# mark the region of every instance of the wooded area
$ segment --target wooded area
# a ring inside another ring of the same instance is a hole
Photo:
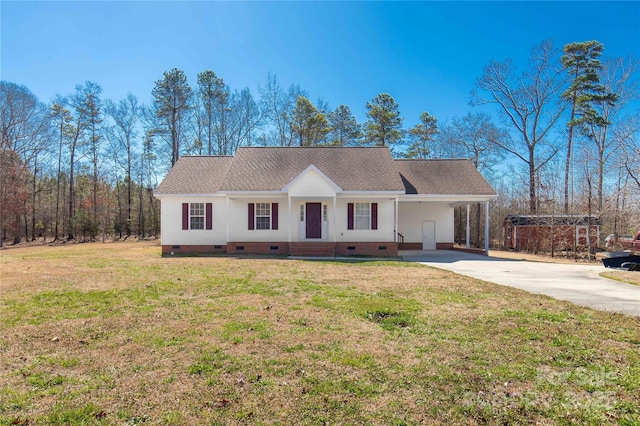
[[[201,71],[193,88],[182,70],[167,70],[154,85],[151,105],[143,105],[133,93],[120,100],[102,99],[100,85],[90,81],[77,85],[74,92],[44,103],[20,83],[0,81],[0,223],[2,244],[40,239],[51,240],[146,238],[159,235],[159,202],[153,196],[154,187],[181,155],[233,155],[238,146],[389,146],[395,156],[413,158],[469,158],[500,194],[490,208],[492,240],[501,241],[503,219],[510,214],[573,214],[600,217],[602,233],[627,233],[640,227],[639,201],[640,193],[640,124],[638,59],[601,57],[604,46],[596,41],[570,43],[560,50],[546,40],[531,50],[530,61],[518,71],[511,60],[491,61],[481,73],[470,97],[472,106],[490,105],[470,111],[439,125],[437,119],[425,110],[414,127],[404,128],[400,107],[391,95],[383,92],[365,104],[367,121],[359,124],[347,104],[332,108],[321,98],[312,103],[306,90],[295,84],[284,88],[273,73],[253,93],[249,88],[233,89],[211,70]],[[473,206],[472,242],[482,246],[482,209]],[[460,210],[456,219],[461,225],[467,212]]]

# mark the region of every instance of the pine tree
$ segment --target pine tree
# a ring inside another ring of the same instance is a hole
[[[367,102],[366,106],[367,110],[366,116],[370,119],[364,124],[365,140],[377,146],[389,146],[402,140],[404,133],[402,126],[403,119],[400,115],[399,106],[395,101],[393,97],[386,93],[383,93],[376,96],[371,102]]]
[[[595,107],[595,103],[605,101],[615,102],[617,96],[607,92],[604,86],[600,82],[599,71],[602,67],[599,60],[604,48],[603,44],[594,40],[582,42],[574,42],[564,46],[564,54],[561,58],[561,63],[570,76],[571,82],[568,88],[561,96],[570,103],[570,118],[567,124],[568,132],[567,152],[565,164],[564,203],[564,213],[569,214],[569,178],[573,145],[574,131],[576,127],[588,136],[590,125],[602,126],[608,124]]]
[[[430,145],[434,142],[436,136],[439,132],[437,125],[437,119],[425,111],[420,116],[420,122],[408,131],[413,141],[413,142],[409,147],[405,155],[408,158],[419,158],[423,159],[428,158],[431,153]]]
[[[332,145],[340,146],[357,145],[362,137],[362,129],[360,124],[358,124],[349,107],[345,105],[339,105],[334,111],[330,112],[327,116],[332,129],[330,133],[331,137],[330,141]]]
[[[322,141],[330,129],[326,116],[315,107],[308,98],[299,95],[296,99],[296,104],[291,114],[290,125],[293,135],[298,138],[300,146],[316,146]]]
[[[163,79],[156,81],[152,93],[154,98],[153,105],[153,112],[157,121],[154,131],[158,135],[162,136],[170,147],[171,153],[171,166],[173,166],[180,156],[181,152],[181,144],[184,137],[185,127],[185,122],[187,118],[187,112],[191,108],[192,90],[187,81],[187,78],[184,72],[176,68],[172,70],[164,73]]]

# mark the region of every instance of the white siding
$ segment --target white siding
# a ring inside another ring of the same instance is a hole
[[[241,198],[229,200],[229,241],[236,242],[277,242],[288,241],[289,229],[289,221],[288,200],[286,196],[275,196],[271,198]],[[278,230],[260,230],[256,229],[252,230],[248,230],[248,203],[278,203]],[[293,212],[294,216],[296,212]]]
[[[436,242],[441,243],[450,243],[454,242],[454,210],[449,203],[427,202],[400,202],[399,206],[398,223],[399,233],[404,234],[404,243],[422,243],[422,221],[435,221],[436,229]]]
[[[161,245],[222,245],[226,244],[226,224],[227,220],[226,201],[225,197],[201,197],[195,196],[191,197],[179,196],[163,196],[161,199]],[[213,230],[182,230],[182,203],[212,203],[212,214]]]
[[[351,199],[345,198],[337,200],[336,234],[336,241],[341,242],[390,242],[394,241],[394,219],[395,215],[394,204],[394,200],[384,199],[367,198]],[[361,203],[363,202],[374,203],[378,203],[378,230],[347,230],[347,203]]]

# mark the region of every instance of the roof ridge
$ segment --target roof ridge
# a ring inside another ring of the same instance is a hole
[[[394,160],[399,161],[471,161],[467,158],[429,158],[425,159],[413,158],[394,158]]]
[[[234,158],[234,156],[232,155],[183,155],[179,158]]]
[[[389,150],[389,147],[385,146],[341,146],[328,145],[324,146],[240,146],[236,149],[385,149]]]

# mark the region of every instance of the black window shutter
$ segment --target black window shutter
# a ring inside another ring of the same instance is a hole
[[[255,228],[255,204],[253,203],[249,203],[248,206],[248,229],[250,230],[254,230]]]
[[[212,203],[206,203],[206,228],[207,230],[211,230],[212,228]]]
[[[272,203],[271,207],[272,221],[272,227],[271,225],[272,230],[278,230],[278,203]]]
[[[378,228],[378,203],[371,203],[371,229],[373,230],[377,230]]]
[[[188,230],[189,228],[189,203],[182,203],[182,229],[184,230]]]
[[[348,216],[347,221],[347,229],[352,230],[354,229],[354,203],[348,203],[347,206],[347,212]]]

